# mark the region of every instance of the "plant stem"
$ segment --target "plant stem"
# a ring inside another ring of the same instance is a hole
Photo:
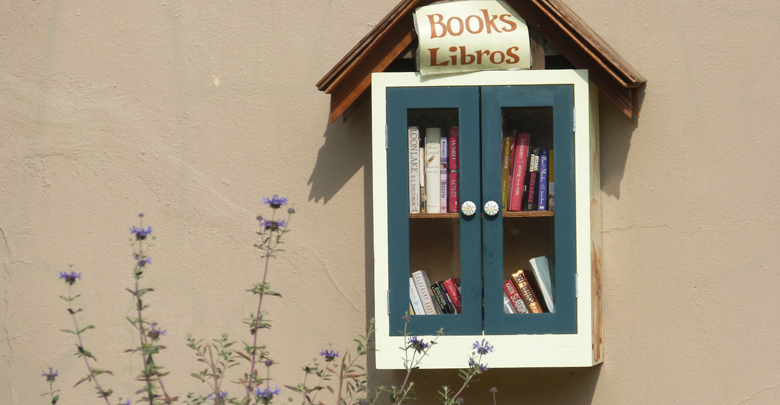
[[[76,318],[75,313],[72,309],[72,285],[69,285],[69,313],[71,313],[73,319],[74,327],[79,343],[79,347],[83,349],[83,343],[81,335]],[[102,395],[105,392],[102,388],[98,381],[97,377],[94,373],[89,363],[88,357],[85,355],[83,355],[84,361],[89,374],[94,382],[96,387]],[[107,396],[103,396],[104,399],[107,405],[111,405],[111,404]]]
[[[475,364],[471,369],[468,374],[467,377],[464,381],[464,383],[457,393],[452,397],[453,401],[457,400],[458,397],[465,388],[476,373],[476,368],[477,366],[478,368],[481,363],[482,354],[480,354],[478,359]]]

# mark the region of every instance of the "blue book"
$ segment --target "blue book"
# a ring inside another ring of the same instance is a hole
[[[547,210],[547,199],[548,191],[547,193],[548,179],[548,159],[549,149],[541,149],[540,157],[539,162],[539,179],[538,206],[538,211],[543,211]]]

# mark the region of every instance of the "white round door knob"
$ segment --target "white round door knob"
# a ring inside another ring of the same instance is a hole
[[[484,211],[487,215],[492,216],[496,216],[499,211],[499,206],[496,202],[491,200],[486,203],[484,207]]]
[[[476,206],[473,202],[469,201],[467,201],[462,204],[462,213],[466,216],[473,216],[476,212]]]

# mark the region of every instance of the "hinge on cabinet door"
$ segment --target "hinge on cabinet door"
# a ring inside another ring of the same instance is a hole
[[[576,132],[576,108],[573,108],[573,132]]]
[[[388,134],[387,125],[385,125],[385,146],[387,150],[388,148]]]
[[[391,291],[387,290],[387,315],[390,315],[390,292]]]

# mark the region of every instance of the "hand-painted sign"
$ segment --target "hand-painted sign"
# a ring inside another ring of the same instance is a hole
[[[516,69],[530,69],[531,59],[528,30],[525,22],[512,8],[502,1],[458,1],[437,3],[417,9],[414,15],[416,29],[419,41],[417,60],[421,74],[462,73],[481,70]]]

